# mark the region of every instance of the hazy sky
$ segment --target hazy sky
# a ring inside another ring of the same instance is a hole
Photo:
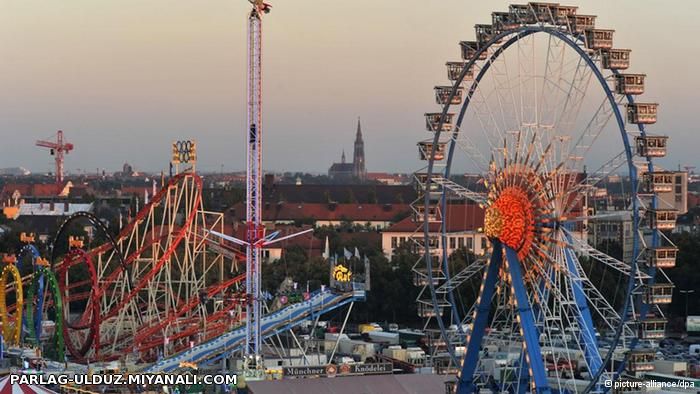
[[[48,137],[61,128],[76,148],[65,161],[68,170],[118,169],[126,160],[138,169],[155,171],[166,168],[172,139],[195,137],[199,143],[200,168],[206,171],[244,169],[246,19],[249,6],[246,0],[0,0],[0,167],[23,166],[38,172],[54,169],[49,153],[33,145],[36,139]],[[436,109],[432,87],[446,82],[444,61],[459,59],[458,41],[474,39],[474,23],[490,23],[490,11],[507,9],[509,2],[465,0],[326,0],[271,0],[274,9],[264,20],[264,166],[270,170],[296,170],[325,171],[345,147],[350,158],[357,115],[362,117],[369,171],[411,171],[419,166],[414,142],[425,137],[422,113]],[[697,39],[700,1],[588,0],[575,2],[582,13],[599,15],[597,26],[616,28],[615,47],[632,48],[633,70],[648,74],[646,101],[660,101],[660,120],[651,130],[671,136],[669,164],[697,164],[700,132],[697,127],[700,49]]]

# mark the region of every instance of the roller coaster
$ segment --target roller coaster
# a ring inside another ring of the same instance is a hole
[[[81,363],[118,360],[146,366],[147,371],[173,371],[183,361],[205,364],[243,353],[245,340],[245,308],[249,301],[244,288],[246,274],[240,270],[237,262],[246,259],[236,245],[211,234],[224,234],[223,214],[205,211],[202,205],[202,179],[193,172],[183,172],[172,177],[116,236],[111,235],[106,223],[91,213],[79,212],[68,217],[61,225],[53,238],[49,259],[43,259],[34,244],[33,235],[21,234],[25,246],[15,255],[4,255],[0,283],[6,290],[0,299],[0,315],[4,340],[9,345],[38,344],[49,339],[53,344],[51,357]],[[263,339],[294,327],[304,321],[365,297],[361,284],[355,284],[355,290],[340,292],[325,288],[309,294],[304,300],[263,316],[261,322]],[[49,334],[43,325],[49,314],[55,322],[55,331]]]

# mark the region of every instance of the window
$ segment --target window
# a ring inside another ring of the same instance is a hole
[[[473,243],[473,238],[469,237],[467,237],[466,240],[467,249],[473,251],[474,246]]]
[[[454,237],[449,237],[449,245],[450,249],[455,249],[456,247],[456,238]]]
[[[397,237],[391,237],[391,245],[392,249],[398,248],[397,247]]]
[[[482,250],[488,249],[487,248],[487,241],[486,237],[482,237],[481,240],[481,246]]]
[[[464,246],[464,238],[462,237],[460,237],[457,239],[458,243],[458,248],[463,248]]]

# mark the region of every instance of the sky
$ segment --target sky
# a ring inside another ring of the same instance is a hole
[[[53,161],[46,150],[33,146],[36,139],[49,138],[60,128],[76,149],[66,157],[66,169],[71,172],[116,171],[127,161],[137,170],[156,171],[167,168],[172,140],[194,138],[198,141],[200,171],[229,171],[245,169],[246,22],[249,5],[245,0],[76,0],[64,1],[0,0],[0,168],[22,166],[36,172],[53,171]],[[371,1],[270,0],[274,8],[264,19],[264,106],[263,110],[264,166],[269,171],[302,171],[325,172],[332,162],[339,161],[343,148],[350,158],[357,118],[361,116],[368,171],[410,172],[420,167],[415,142],[425,137],[423,113],[437,110],[432,86],[446,84],[445,60],[459,60],[458,41],[474,39],[474,23],[490,23],[490,12],[507,9],[508,1],[445,0],[435,1],[397,0]],[[615,47],[632,48],[632,70],[648,74],[644,101],[659,101],[659,122],[650,130],[671,136],[667,165],[696,165],[700,134],[696,127],[697,95],[700,90],[698,27],[700,4],[697,0],[581,0],[579,13],[598,14],[597,26],[615,28]]]

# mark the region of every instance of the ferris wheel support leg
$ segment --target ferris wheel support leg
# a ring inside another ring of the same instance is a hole
[[[521,335],[524,339],[524,345],[526,352],[526,362],[528,363],[534,388],[533,392],[538,393],[551,393],[548,383],[539,342],[539,333],[535,324],[534,315],[532,308],[529,301],[522,274],[519,260],[515,251],[511,247],[506,247],[506,266],[512,282],[512,289],[516,300],[521,329]]]
[[[37,302],[35,316],[33,323],[34,325],[34,329],[35,337],[38,344],[42,331],[43,309],[45,285],[44,274],[42,273],[39,277],[38,283]],[[32,324],[32,322],[29,323]]]
[[[477,301],[478,305],[473,322],[471,332],[467,337],[467,347],[465,355],[462,361],[461,370],[458,376],[459,381],[458,392],[460,394],[474,393],[476,389],[474,382],[474,374],[480,355],[480,349],[486,326],[488,322],[491,302],[496,286],[499,271],[503,260],[501,243],[497,240],[493,240],[493,251],[490,262],[486,271],[482,284],[479,297]]]
[[[578,312],[575,317],[580,328],[580,339],[584,347],[584,354],[592,377],[602,368],[602,359],[598,349],[596,338],[596,332],[591,314],[581,283],[579,272],[576,266],[578,262],[577,258],[571,248],[566,248],[565,253],[567,268],[572,279],[572,290],[575,301],[577,305]],[[571,243],[571,237],[567,234],[567,240]]]

